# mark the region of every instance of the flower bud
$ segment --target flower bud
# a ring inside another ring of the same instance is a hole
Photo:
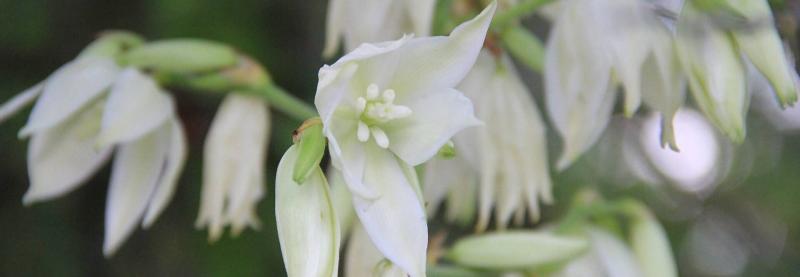
[[[295,164],[293,172],[293,180],[298,184],[302,185],[312,172],[317,168],[324,154],[325,148],[325,138],[322,132],[322,125],[319,118],[313,118],[306,121],[296,130],[293,138],[297,147],[298,153],[298,157]]]
[[[215,70],[225,67],[235,65],[238,60],[235,51],[230,47],[226,45],[214,42],[196,39],[173,39],[149,43],[125,53],[120,59],[122,63],[126,65],[140,67],[162,71],[176,73],[190,73],[203,72]]]
[[[672,251],[666,234],[660,223],[656,220],[654,215],[644,206],[637,202],[630,202],[625,205],[627,210],[632,216],[632,224],[630,234],[632,247],[639,263],[643,276],[656,277],[669,277],[678,276],[675,262],[672,255]]]
[[[442,158],[445,159],[450,159],[456,156],[456,149],[453,141],[449,140],[445,145],[440,148],[437,154],[437,156]]]
[[[459,240],[445,257],[457,264],[470,267],[498,270],[521,269],[531,269],[563,262],[580,254],[587,249],[588,243],[585,239],[574,237],[561,236],[548,233],[526,231],[495,233],[474,236]]]
[[[93,42],[80,53],[79,57],[92,56],[96,56],[115,57],[121,54],[124,50],[140,46],[145,41],[138,34],[125,31],[109,31],[107,32],[103,32],[98,39]]]
[[[276,175],[276,219],[281,250],[288,276],[336,276],[338,272],[340,233],[329,192],[328,185],[323,172],[317,165],[302,186],[295,182],[292,177],[296,163],[299,156],[298,145],[289,148],[279,163]]]

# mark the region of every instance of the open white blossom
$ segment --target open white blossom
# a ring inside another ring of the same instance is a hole
[[[108,159],[115,148],[117,152],[113,164],[106,210],[104,253],[111,256],[140,223],[146,228],[152,224],[171,199],[186,156],[185,140],[182,128],[176,117],[172,98],[160,89],[152,79],[133,68],[121,70],[109,57],[83,56],[59,69],[41,85],[41,94],[26,125],[20,132],[21,137],[31,136],[28,154],[28,165],[31,185],[23,200],[27,205],[61,196],[75,189],[98,170]],[[25,101],[12,100],[0,109],[7,112],[18,108],[9,108]],[[22,95],[31,95],[36,93],[29,91]]]
[[[431,206],[437,205],[444,193],[438,191],[445,190],[455,195],[447,199],[456,210],[447,213],[470,212],[465,208],[457,207],[460,202],[469,201],[460,198],[478,197],[478,230],[485,230],[489,222],[491,210],[494,208],[498,228],[505,228],[513,215],[517,214],[516,221],[523,221],[526,211],[532,221],[539,220],[539,201],[549,203],[553,201],[547,155],[546,134],[544,123],[530,93],[522,82],[508,55],[495,56],[487,50],[483,50],[472,70],[458,87],[475,105],[476,116],[484,122],[483,126],[468,129],[454,137],[458,156],[464,159],[442,160],[433,161],[426,167],[425,184],[426,196],[432,196],[439,199],[426,198]],[[478,192],[473,191],[478,188],[474,183],[480,183]]]
[[[396,41],[362,45],[330,66],[324,66],[320,71],[315,104],[323,122],[323,132],[328,139],[333,165],[342,172],[346,183],[353,193],[353,205],[362,224],[376,246],[387,258],[412,276],[425,276],[425,254],[427,246],[427,224],[415,173],[413,167],[428,160],[458,131],[480,123],[473,115],[472,103],[454,88],[470,70],[481,48],[496,5],[493,3],[474,19],[458,26],[449,37],[402,38]]]
[[[203,185],[200,211],[196,223],[197,229],[207,225],[209,229],[209,241],[215,241],[222,235],[225,226],[231,225],[231,231],[234,236],[242,232],[245,227],[259,228],[260,222],[256,214],[256,206],[265,194],[264,174],[267,145],[270,126],[270,115],[266,104],[260,97],[230,94],[223,101],[212,123],[206,138],[204,153]]]
[[[407,0],[403,1],[385,0],[330,0],[328,6],[325,47],[323,51],[323,56],[332,57],[340,46],[341,39],[344,38],[344,48],[348,53],[363,43],[372,43],[395,39],[411,32],[417,36],[428,36],[431,30],[436,0]]]
[[[562,153],[557,165],[558,170],[564,170],[593,145],[608,124],[616,95],[616,79],[620,82],[625,92],[624,112],[629,116],[636,112],[642,101],[643,84],[670,86],[662,89],[670,92],[677,87],[671,68],[673,60],[671,53],[671,34],[659,18],[652,6],[641,0],[623,0],[611,2],[598,0],[566,0],[560,2],[558,7],[554,9],[555,17],[554,26],[546,47],[545,70],[546,105],[551,119],[564,142]],[[643,66],[650,59],[654,65],[652,72],[643,71]],[[661,82],[642,80],[647,77]],[[666,117],[670,116],[668,109],[664,109]]]

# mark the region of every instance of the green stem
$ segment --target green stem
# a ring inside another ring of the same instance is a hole
[[[511,7],[507,10],[500,12],[496,14],[492,23],[492,29],[496,31],[501,31],[511,24],[515,20],[521,17],[529,14],[535,11],[542,6],[549,3],[555,0],[525,0],[518,4]]]
[[[248,90],[242,91],[240,92],[261,96],[274,108],[299,121],[303,121],[310,118],[318,116],[314,107],[297,98],[278,86],[273,84],[267,84]]]

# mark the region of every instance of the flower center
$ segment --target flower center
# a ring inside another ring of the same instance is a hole
[[[377,84],[370,84],[367,89],[366,97],[361,97],[357,98],[356,106],[359,119],[357,133],[357,137],[359,141],[364,142],[368,141],[371,135],[375,140],[379,147],[386,148],[389,146],[389,140],[385,132],[376,125],[396,119],[408,117],[412,114],[412,110],[406,106],[401,105],[397,105],[393,103],[396,97],[395,91],[391,89],[386,89],[381,93]]]

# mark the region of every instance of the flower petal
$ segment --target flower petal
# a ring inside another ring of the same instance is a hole
[[[40,83],[16,95],[1,105],[0,106],[0,124],[6,120],[33,102],[42,92],[43,85]]]
[[[472,103],[460,92],[451,88],[423,93],[422,97],[417,98],[410,102],[403,103],[414,112],[408,117],[394,120],[387,123],[382,127],[389,137],[390,144],[389,148],[405,162],[413,166],[419,165],[429,159],[455,134],[465,128],[480,125],[480,121],[475,118]]]
[[[161,213],[167,206],[171,200],[177,186],[180,174],[186,161],[187,152],[186,145],[187,143],[182,124],[177,119],[173,119],[168,123],[171,132],[169,150],[163,175],[162,175],[149,205],[143,221],[143,228],[149,228],[155,221]]]
[[[99,101],[90,105],[66,121],[54,127],[34,134],[31,140],[28,152],[28,166],[30,181],[30,187],[22,200],[26,205],[58,197],[71,191],[81,184],[98,170],[109,159],[111,152],[110,148],[96,148],[94,142],[100,126],[100,116],[102,112],[103,103]]]
[[[563,140],[563,150],[556,169],[564,170],[597,141],[610,120],[615,97],[609,74],[611,61],[602,50],[585,44],[573,43],[588,34],[583,34],[588,31],[581,27],[584,23],[573,20],[587,17],[582,9],[563,9],[562,13],[574,13],[569,16],[561,15],[556,22],[546,46],[544,79],[545,78],[546,107],[554,126]],[[574,30],[584,30],[579,33]]]
[[[436,0],[412,0],[408,1],[404,1],[406,5],[406,9],[411,18],[411,21],[415,35],[421,37],[429,36],[432,28],[432,23],[434,16],[433,14],[435,9],[436,4]]]
[[[380,251],[374,245],[360,223],[356,223],[353,229],[353,233],[348,242],[346,256],[344,264],[344,270],[345,276],[370,276],[393,277],[407,277],[405,273],[395,267],[391,268],[389,272],[382,272],[382,275],[377,275],[378,267],[387,260]]]
[[[138,138],[160,126],[175,114],[173,99],[167,94],[161,91],[153,79],[133,68],[128,68],[121,73],[119,79],[114,83],[107,101],[103,116],[102,127],[97,143],[101,146],[106,146],[116,143],[133,141]]]
[[[135,141],[120,145],[112,167],[111,180],[106,203],[105,239],[103,249],[105,256],[112,256],[116,251],[135,229],[146,210],[151,198],[157,187],[165,165],[171,142],[171,131],[168,124],[163,124],[161,127]]]
[[[338,272],[339,249],[340,237],[339,228],[326,179],[321,169],[317,167],[303,184],[299,184],[294,181],[292,172],[298,155],[296,147],[292,146],[286,151],[277,169],[275,214],[283,259],[289,276],[336,276]]]
[[[413,99],[418,94],[433,88],[453,88],[466,76],[474,64],[485,39],[488,28],[496,8],[496,1],[489,5],[478,16],[456,27],[448,37],[431,37],[419,38],[410,40],[391,54],[403,58],[397,65],[393,78],[387,87],[394,89],[398,92],[398,102],[402,103],[404,98]]]
[[[707,15],[692,5],[685,5],[677,26],[676,46],[683,70],[687,73],[689,86],[696,102],[713,124],[735,142],[743,142],[746,133],[745,117],[749,104],[749,96],[746,90],[746,78],[745,67],[735,46],[732,42],[730,35],[709,19]]]
[[[422,203],[405,173],[400,161],[390,152],[380,148],[373,144],[366,144],[366,166],[364,174],[364,182],[379,193],[380,197],[376,199],[366,199],[353,194],[353,205],[360,220],[376,247],[390,260],[412,276],[425,276],[425,262],[428,237],[426,219]]]
[[[672,126],[672,122],[675,114],[685,101],[686,89],[686,83],[680,70],[680,65],[677,58],[671,36],[664,32],[657,34],[653,34],[652,39],[656,41],[653,56],[649,57],[645,62],[642,69],[643,100],[650,107],[661,113],[662,121],[661,126],[661,146],[669,145],[671,149],[677,151],[678,147]]]
[[[357,123],[355,120],[349,119],[349,115],[336,115],[334,120],[330,121],[326,135],[329,142],[329,152],[331,156],[332,165],[341,172],[344,179],[347,185],[353,193],[364,198],[373,199],[379,196],[377,190],[365,185],[363,179],[366,161],[365,148],[366,144],[358,140],[356,131]]]
[[[341,34],[343,30],[347,14],[346,15],[345,5],[347,0],[332,0],[328,2],[328,9],[326,19],[326,29],[324,49],[322,54],[324,58],[331,58],[339,48],[341,40]]]
[[[49,128],[63,121],[103,93],[116,77],[119,69],[112,59],[93,57],[86,57],[75,60],[64,65],[55,72],[45,81],[42,94],[33,109],[27,123],[19,133],[20,137],[25,137],[35,132]]]
[[[631,277],[642,276],[639,267],[632,251],[622,240],[607,232],[601,229],[596,229],[592,228],[588,232],[593,253],[598,259],[602,265],[607,276],[624,277]]]
[[[255,213],[255,206],[264,194],[264,162],[270,125],[269,114],[265,103],[256,97],[231,94],[223,100],[207,134],[204,147],[203,182],[201,206],[196,224],[198,228],[209,224],[209,240],[214,241],[221,236],[225,225],[231,224],[234,236],[247,226],[258,227],[260,223]]]

